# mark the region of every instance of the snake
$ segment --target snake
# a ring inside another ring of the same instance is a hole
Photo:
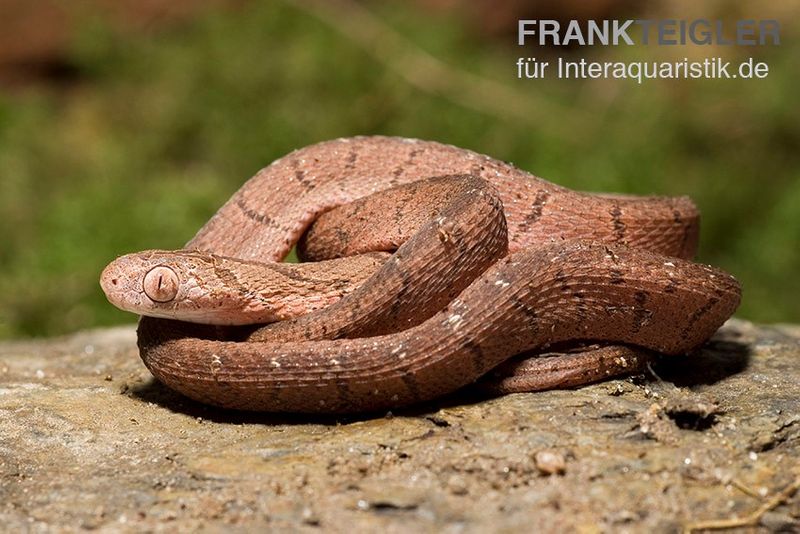
[[[117,257],[103,271],[100,284],[112,305],[139,314],[138,347],[143,363],[159,381],[194,400],[225,408],[273,412],[348,413],[390,410],[438,398],[477,381],[498,394],[575,386],[642,369],[652,354],[687,354],[702,346],[735,311],[742,297],[739,281],[721,269],[691,261],[698,244],[699,212],[689,197],[641,196],[578,192],[550,182],[489,156],[438,142],[395,137],[361,136],[321,142],[294,151],[263,168],[234,194],[180,251],[150,250]],[[294,247],[303,263],[281,262]]]

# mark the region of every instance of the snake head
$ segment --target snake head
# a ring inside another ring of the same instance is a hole
[[[182,318],[199,322],[203,321],[207,295],[202,289],[200,282],[209,270],[209,256],[187,251],[163,251],[153,250],[123,256],[116,259],[105,268],[100,279],[100,284],[110,303],[122,310],[153,317],[172,318]]]

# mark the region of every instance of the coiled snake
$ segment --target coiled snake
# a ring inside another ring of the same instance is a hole
[[[357,137],[330,141],[300,149],[272,163],[243,185],[181,251],[147,251],[118,258],[102,273],[101,286],[115,306],[143,315],[138,331],[140,354],[146,366],[161,382],[196,400],[233,409],[300,412],[350,412],[389,409],[434,398],[494,373],[487,386],[502,393],[580,384],[641,368],[649,350],[667,354],[688,353],[703,344],[738,307],[741,286],[722,270],[691,262],[698,240],[698,212],[689,198],[581,194],[545,181],[488,156],[433,142],[387,137]],[[539,357],[549,347],[577,341],[606,343],[592,349]],[[296,245],[301,257],[320,261],[300,264],[277,263]]]

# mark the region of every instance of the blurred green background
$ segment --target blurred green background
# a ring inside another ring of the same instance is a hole
[[[700,260],[728,269],[744,283],[744,299],[737,316],[763,322],[800,322],[800,137],[798,15],[797,3],[728,2],[723,12],[704,11],[690,2],[637,3],[605,1],[582,13],[579,1],[564,4],[572,11],[532,11],[519,2],[327,2],[323,1],[120,3],[86,1],[74,3],[67,14],[51,3],[49,17],[24,15],[3,24],[27,24],[0,42],[3,89],[0,93],[0,338],[53,335],[93,326],[132,322],[134,317],[110,307],[96,283],[101,269],[118,254],[150,248],[179,248],[242,183],[264,165],[295,148],[331,138],[361,134],[402,135],[451,143],[504,159],[559,184],[583,190],[692,195],[703,213]],[[619,47],[547,50],[516,47],[516,18],[572,18],[779,18],[782,24],[782,46],[750,48]],[[763,80],[676,80],[636,82],[621,80],[516,80],[516,57],[524,55],[542,59],[671,60],[719,55],[736,61],[753,55],[770,66],[770,76]],[[0,2],[0,15],[26,8],[24,2]]]

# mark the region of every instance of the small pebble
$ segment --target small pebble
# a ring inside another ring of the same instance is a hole
[[[302,520],[304,524],[315,526],[320,524],[320,519],[318,515],[309,507],[305,507],[302,511]]]
[[[466,495],[468,492],[468,488],[466,480],[461,475],[455,474],[449,478],[447,482],[447,486],[450,492],[455,495]]]
[[[540,451],[534,454],[534,460],[536,468],[544,475],[561,475],[565,473],[566,469],[566,460],[562,454],[552,451]]]

